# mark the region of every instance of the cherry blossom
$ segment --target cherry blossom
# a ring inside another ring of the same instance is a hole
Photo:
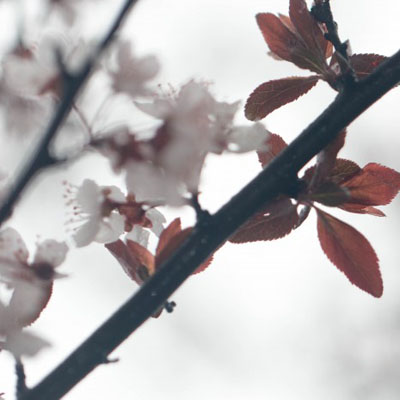
[[[62,78],[61,74],[60,63],[70,72],[79,67],[85,54],[86,56],[90,48],[80,40],[74,41],[64,35],[46,33],[38,43],[24,46],[20,46],[16,48],[3,59],[3,82],[9,89],[18,95],[23,96],[41,96],[46,94],[50,94],[58,98],[61,92]]]
[[[22,328],[33,323],[38,317],[47,304],[51,296],[54,279],[63,276],[54,270],[64,261],[68,249],[65,243],[52,240],[47,240],[37,244],[37,249],[32,261],[29,261],[29,253],[25,244],[19,233],[14,228],[6,228],[0,232],[0,280],[8,289],[12,290],[12,295],[7,303],[0,302],[0,334],[6,338],[6,342],[0,346],[11,351],[18,355],[23,354],[33,355],[41,348],[46,345],[46,342],[29,334],[21,333]],[[32,339],[30,344],[26,341]]]
[[[124,195],[120,189],[115,186],[99,186],[92,180],[86,179],[80,187],[74,187],[69,184],[67,188],[68,205],[73,205],[73,217],[69,222],[77,224],[73,238],[78,247],[82,247],[87,245],[94,241],[101,243],[109,243],[115,241],[125,232],[130,232],[137,225],[151,229],[158,237],[163,229],[164,217],[159,211],[145,204],[137,202],[133,194]],[[139,235],[139,231],[136,229],[134,234]]]
[[[190,81],[177,92],[173,91],[156,97],[152,103],[135,103],[139,109],[149,115],[161,120],[161,124],[158,128],[153,138],[147,142],[135,143],[130,161],[126,163],[126,180],[128,189],[133,191],[141,201],[156,201],[161,199],[167,203],[175,206],[183,204],[186,192],[197,193],[202,169],[207,154],[211,152],[219,154],[225,151],[242,152],[254,150],[265,150],[265,145],[269,132],[259,123],[248,126],[235,126],[234,118],[239,106],[239,102],[230,103],[217,101],[211,94],[206,84]]]
[[[75,219],[70,221],[79,224],[75,231],[73,238],[78,247],[82,247],[87,245],[93,241],[104,243],[115,241],[124,231],[124,226],[125,222],[123,216],[113,210],[109,205],[114,201],[124,201],[124,197],[121,191],[117,188],[112,186],[108,187],[100,187],[93,180],[86,179],[79,188],[75,188],[76,193],[73,193],[73,187],[71,184],[67,190],[74,196],[74,209]]]
[[[152,92],[146,86],[148,81],[152,80],[157,74],[159,70],[159,64],[157,60],[154,56],[147,56],[142,58],[138,58],[134,56],[131,42],[124,40],[120,40],[115,47],[115,56],[114,63],[110,62],[107,65],[112,81],[112,87],[115,92],[125,93],[128,95],[133,97],[147,95]]]

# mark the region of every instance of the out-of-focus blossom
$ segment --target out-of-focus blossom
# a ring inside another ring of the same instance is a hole
[[[7,133],[11,134],[15,133],[24,135],[24,136],[43,128],[49,119],[52,110],[53,102],[49,97],[27,96],[22,96],[14,92],[9,88],[4,85],[4,82],[0,82],[0,104],[4,111],[4,120]]]
[[[81,64],[83,60],[90,50],[82,41],[74,42],[64,36],[46,34],[39,43],[25,47],[19,46],[5,56],[2,61],[2,74],[0,82],[0,103],[3,107],[6,127],[8,131],[26,134],[36,131],[45,127],[53,111],[55,102],[62,95],[62,75],[60,61],[69,72],[74,72]]]
[[[50,94],[58,98],[61,92],[62,78],[62,74],[60,68],[60,62],[69,71],[78,68],[84,57],[89,51],[87,46],[82,41],[74,42],[70,39],[61,35],[54,35],[47,34],[42,37],[39,43],[31,46],[32,47],[17,48],[6,56],[3,60],[3,79],[4,85],[15,93],[21,96],[40,96],[46,94]]]
[[[133,54],[131,42],[124,40],[116,43],[115,50],[115,57],[107,64],[112,81],[112,89],[116,92],[126,93],[128,96],[134,97],[148,95],[152,92],[147,86],[148,82],[156,76],[160,68],[158,60],[153,56],[147,56],[140,58],[137,57]]]
[[[239,102],[229,103],[216,101],[209,91],[206,84],[191,81],[182,87],[179,92],[157,97],[153,103],[143,104],[135,103],[140,110],[162,121],[153,139],[141,143],[136,141],[135,150],[132,154],[131,161],[126,163],[128,189],[134,191],[140,200],[155,201],[163,197],[169,205],[182,205],[185,192],[196,193],[198,189],[201,171],[207,154],[211,152],[219,154],[224,151],[243,152],[254,150],[265,150],[265,144],[269,133],[260,123],[249,126],[235,126],[234,118],[239,106]],[[142,161],[138,155],[142,155]]]
[[[112,186],[99,186],[92,180],[86,179],[79,188],[68,185],[67,192],[68,204],[73,206],[73,217],[69,222],[77,224],[73,238],[78,247],[86,246],[94,241],[101,243],[109,243],[118,239],[125,231],[130,232],[137,225],[151,229],[156,235],[160,235],[165,220],[162,214],[156,210],[151,208],[142,203],[138,203],[132,194],[124,195],[119,188]]]
[[[33,355],[46,344],[40,339],[34,340],[31,336],[21,332],[22,328],[33,323],[38,317],[49,301],[51,295],[54,280],[62,275],[56,272],[56,268],[64,261],[68,249],[65,243],[52,240],[47,240],[37,245],[37,249],[32,261],[29,261],[29,253],[25,244],[18,232],[12,228],[6,228],[0,232],[0,280],[12,293],[10,300],[6,303],[0,302],[0,335],[6,337],[6,341],[1,347],[9,350],[18,355],[24,354]],[[32,339],[31,343],[24,343],[25,339]]]
[[[83,1],[79,0],[49,0],[49,7],[51,11],[55,12],[60,15],[63,20],[69,25],[73,24],[75,22],[77,15],[77,9],[81,2]]]
[[[23,331],[18,331],[8,336],[2,348],[12,353],[17,359],[23,356],[32,357],[36,355],[39,351],[45,348],[50,346],[50,343],[46,340],[36,335],[29,332]],[[0,400],[3,398],[0,396]]]

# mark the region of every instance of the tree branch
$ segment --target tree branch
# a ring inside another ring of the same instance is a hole
[[[35,387],[24,393],[20,400],[33,400],[38,399],[55,400],[60,398],[95,368],[106,360],[108,355],[136,329],[164,304],[171,295],[194,271],[202,263],[226,241],[244,222],[269,201],[273,200],[277,195],[286,191],[301,168],[328,144],[346,127],[376,101],[400,81],[400,51],[379,66],[370,76],[356,83],[352,89],[340,93],[327,109],[312,123],[252,181],[215,214],[199,221],[186,241],[147,283],[108,320],[101,326],[66,359]]]
[[[334,20],[330,5],[330,0],[320,0],[315,3],[311,10],[311,13],[316,20],[321,23],[324,23],[327,29],[327,33],[325,35],[326,39],[331,42],[336,51],[336,56],[342,75],[342,81],[343,89],[347,88],[347,86],[352,86],[357,79],[356,74],[351,65],[348,54],[348,48],[349,46],[348,41],[342,42],[339,37],[338,32],[337,24]]]
[[[49,150],[49,145],[71,109],[77,96],[93,70],[96,63],[104,51],[109,45],[131,9],[137,2],[137,0],[127,0],[121,9],[110,29],[98,45],[94,52],[83,65],[80,70],[72,75],[68,71],[64,71],[68,76],[64,89],[63,97],[56,110],[40,142],[31,158],[22,169],[17,178],[16,182],[3,202],[0,211],[0,226],[12,213],[12,211],[22,192],[30,181],[38,172],[44,168],[55,164],[59,162],[50,155]]]

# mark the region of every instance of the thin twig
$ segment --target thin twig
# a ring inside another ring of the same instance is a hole
[[[332,141],[347,126],[400,81],[400,50],[395,55],[384,62],[368,77],[356,84],[354,90],[350,93],[346,91],[339,93],[333,103],[313,122],[254,179],[215,214],[207,218],[207,224],[197,223],[191,234],[183,244],[140,289],[137,293],[118,310],[69,356],[35,387],[26,392],[20,400],[34,400],[39,399],[58,400],[95,368],[103,362],[105,358],[133,332],[158,310],[162,307],[175,290],[250,217],[268,202],[272,200],[280,193],[284,193],[291,184],[291,180],[301,168]]]
[[[342,87],[338,89],[344,89],[348,87],[352,87],[357,80],[355,72],[351,65],[348,54],[348,41],[342,42],[339,37],[338,32],[337,24],[334,20],[330,5],[330,0],[316,1],[311,10],[311,13],[318,22],[325,24],[327,31],[325,38],[331,42],[336,51],[336,56],[341,72],[341,81]]]
[[[15,360],[15,369],[17,378],[16,391],[18,400],[24,393],[27,389],[26,382],[26,377],[25,373],[24,366],[20,358],[16,357]]]
[[[68,83],[64,89],[63,97],[56,110],[36,150],[29,161],[24,166],[18,176],[14,185],[3,202],[0,211],[0,225],[10,216],[14,207],[22,192],[34,176],[42,169],[59,162],[49,154],[49,145],[60,127],[69,113],[74,103],[77,96],[93,70],[98,60],[104,51],[109,45],[132,7],[136,4],[138,0],[127,0],[121,9],[110,29],[98,45],[94,52],[83,65],[80,70],[72,75],[67,72],[68,76]]]

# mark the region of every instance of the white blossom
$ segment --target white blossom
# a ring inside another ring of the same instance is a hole
[[[146,248],[148,247],[149,241],[150,232],[139,225],[135,225],[133,228],[125,237],[126,240],[130,240],[135,242]]]
[[[22,349],[20,341],[23,336],[19,336],[22,328],[34,322],[38,317],[47,304],[50,298],[54,279],[60,276],[55,270],[64,260],[68,249],[65,243],[48,240],[38,244],[36,253],[33,260],[29,260],[29,253],[26,246],[19,233],[14,228],[6,228],[0,232],[0,281],[13,291],[7,304],[0,301],[0,334],[7,337],[7,345],[14,353],[18,347],[24,353],[33,354],[36,350],[26,348]]]
[[[126,199],[118,188],[112,186],[108,187],[100,187],[93,180],[86,179],[78,189],[76,196],[76,204],[75,215],[79,220],[79,224],[73,236],[74,241],[79,248],[87,245],[94,241],[102,243],[107,243],[115,241],[124,231],[124,225],[125,221],[123,216],[114,211],[108,212],[105,206],[108,200],[119,201]]]
[[[114,65],[108,65],[109,73],[112,79],[112,87],[115,92],[121,92],[133,97],[147,95],[151,93],[150,89],[145,85],[157,75],[159,69],[159,64],[157,60],[154,56],[149,56],[138,58],[134,56],[131,43],[127,39],[116,43],[115,61]]]
[[[224,151],[239,152],[266,149],[265,143],[269,133],[260,123],[247,126],[235,126],[234,121],[235,115],[239,107],[239,102],[230,103],[217,101],[211,94],[206,84],[190,81],[178,91],[156,97],[152,103],[142,104],[136,103],[137,107],[142,111],[162,121],[162,125],[158,129],[153,140],[147,144],[147,152],[143,151],[146,161],[142,162],[135,160],[126,165],[127,173],[127,185],[129,189],[134,191],[140,198],[153,200],[157,198],[163,198],[171,205],[180,205],[185,192],[197,193],[202,168],[207,154],[211,152],[219,154]]]
[[[164,228],[163,224],[167,222],[164,216],[161,212],[154,208],[150,208],[150,209],[146,211],[145,216],[151,221],[152,225],[151,230],[159,237]]]
[[[50,343],[46,340],[32,333],[23,331],[18,331],[8,336],[3,348],[11,352],[15,357],[19,358],[22,356],[33,357],[40,351],[45,348],[50,346]]]

